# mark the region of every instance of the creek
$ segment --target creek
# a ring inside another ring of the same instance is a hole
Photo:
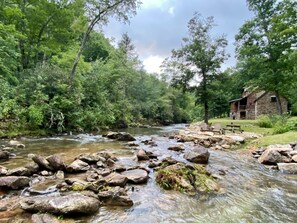
[[[131,223],[184,222],[199,222],[203,223],[230,222],[297,222],[297,175],[288,175],[265,167],[252,158],[250,152],[241,150],[231,151],[224,151],[210,150],[210,156],[207,168],[212,172],[216,174],[223,170],[227,174],[220,177],[219,182],[222,188],[221,192],[217,194],[203,194],[195,196],[190,196],[174,191],[166,191],[155,184],[155,174],[153,170],[150,171],[148,183],[134,186],[133,190],[127,192],[135,204],[130,208],[102,206],[98,213],[92,216],[77,218],[83,222],[127,222]],[[99,135],[80,134],[71,136],[63,136],[47,138],[23,138],[19,141],[25,144],[27,148],[19,149],[15,152],[16,157],[0,164],[8,168],[20,167],[30,162],[27,154],[32,153],[47,156],[53,154],[59,154],[68,163],[81,153],[94,153],[100,151],[107,151],[119,158],[119,162],[126,166],[135,166],[138,162],[134,159],[135,149],[127,147],[125,143],[107,139]],[[174,140],[162,135],[184,128],[184,125],[173,125],[168,127],[156,128],[133,128],[126,130],[136,138],[136,142],[140,147],[157,155],[159,159],[170,156],[179,161],[187,162],[183,157],[183,153],[167,150],[169,146],[179,144]],[[153,147],[141,143],[141,141],[153,139],[158,145]],[[192,143],[183,143],[185,147],[192,147]]]

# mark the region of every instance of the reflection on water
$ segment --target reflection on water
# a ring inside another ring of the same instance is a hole
[[[153,171],[151,171],[149,182],[145,185],[136,185],[134,191],[129,190],[129,194],[134,202],[134,206],[130,208],[112,207],[101,207],[98,214],[85,219],[88,222],[133,222],[137,223],[172,222],[203,222],[207,223],[230,222],[297,222],[297,175],[286,175],[266,168],[256,162],[247,154],[234,151],[228,152],[211,150],[208,168],[215,173],[223,169],[227,174],[219,181],[225,191],[217,194],[194,196],[188,196],[177,192],[167,191],[160,188],[155,184]],[[47,156],[48,155],[58,153],[68,162],[81,153],[104,151],[112,152],[119,158],[119,162],[131,166],[137,164],[134,158],[134,149],[126,147],[125,143],[112,141],[97,135],[83,135],[57,137],[53,138],[23,139],[22,142],[26,144],[26,148],[16,150],[17,158],[1,164],[10,168],[20,166],[30,162],[27,157],[28,153],[35,153]],[[161,157],[171,156],[176,159],[184,161],[182,154],[166,149],[177,142],[161,135],[184,128],[183,124],[160,128],[149,128],[145,129],[137,128],[127,130],[135,136],[140,147],[153,152]],[[143,140],[152,138],[157,142],[158,147],[150,147],[140,143]],[[189,149],[192,145],[188,143],[184,148]]]

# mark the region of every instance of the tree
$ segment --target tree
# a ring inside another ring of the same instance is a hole
[[[194,91],[197,99],[197,103],[202,103],[204,108],[204,119],[205,123],[208,123],[209,115],[209,103],[212,95],[209,88],[212,82],[220,73],[221,64],[226,60],[228,56],[225,52],[225,48],[227,45],[227,41],[223,35],[215,38],[211,37],[211,30],[214,25],[214,21],[213,17],[208,17],[205,21],[200,15],[195,13],[193,18],[188,23],[188,30],[189,36],[183,39],[184,46],[177,50],[173,50],[171,59],[167,61],[167,65],[174,75],[173,79],[173,83],[181,86],[186,90],[190,90]]]
[[[118,42],[118,47],[121,53],[122,52],[126,58],[127,62],[128,62],[132,63],[133,67],[137,70],[139,70],[143,69],[143,65],[141,61],[139,59],[137,53],[136,54],[134,43],[133,45],[132,40],[129,36],[127,32],[123,34],[122,33],[122,37],[119,43]]]
[[[77,55],[72,67],[70,79],[72,84],[80,57],[82,53],[86,43],[90,35],[96,24],[100,23],[101,26],[107,23],[110,17],[116,17],[118,20],[126,22],[129,21],[129,16],[136,14],[136,9],[140,3],[138,0],[85,0],[85,5],[86,15],[88,19],[88,24],[82,38],[79,50],[78,49]]]
[[[248,77],[250,85],[258,86],[268,91],[275,91],[279,113],[282,114],[282,108],[279,94],[286,95],[288,90],[296,80],[296,76],[294,73],[292,63],[289,58],[293,51],[296,51],[297,43],[297,2],[293,0],[285,0],[281,1],[273,0],[248,0],[247,2],[250,10],[254,12],[255,16],[241,27],[239,32],[236,36],[237,46],[237,56],[239,60],[239,65],[241,73],[247,77]]]
[[[75,32],[72,27],[75,20],[81,16],[83,12],[82,7],[81,0],[69,1],[71,0],[61,0],[57,1],[51,0],[7,0],[1,2],[0,19],[6,25],[14,27],[15,31],[15,37],[18,42],[18,50],[20,55],[19,70],[21,70],[34,67],[39,62],[43,63],[51,58],[51,56],[61,52],[68,45],[72,45],[74,39],[76,39],[79,32]]]

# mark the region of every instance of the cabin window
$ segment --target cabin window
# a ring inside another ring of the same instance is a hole
[[[277,101],[276,96],[271,96],[271,102],[276,102]]]

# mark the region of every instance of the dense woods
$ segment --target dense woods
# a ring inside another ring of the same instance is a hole
[[[164,72],[160,78],[145,71],[137,55],[133,42],[128,33],[123,33],[122,38],[116,46],[94,27],[106,25],[111,17],[126,23],[136,12],[140,5],[140,1],[132,0],[127,1],[117,0],[102,1],[84,0],[5,0],[0,2],[0,133],[11,131],[40,130],[63,131],[67,130],[82,131],[96,130],[103,127],[124,127],[135,124],[166,124],[203,119],[207,122],[208,118],[229,115],[229,100],[240,95],[242,88],[248,85],[260,86],[267,90],[271,90],[288,98],[293,113],[297,114],[296,77],[297,18],[296,2],[291,0],[277,1],[248,0],[248,5],[255,14],[253,18],[244,24],[236,37],[238,63],[236,67],[222,71],[221,66],[227,57],[224,49],[227,44],[225,37],[212,37],[209,33],[213,25],[213,18],[204,19],[196,14],[188,23],[189,36],[184,39],[184,48],[172,51],[172,57],[164,62]],[[192,81],[197,74],[198,82],[193,86]]]

